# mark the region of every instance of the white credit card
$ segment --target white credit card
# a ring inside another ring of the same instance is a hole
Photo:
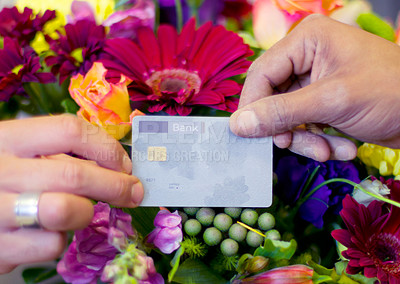
[[[137,116],[133,119],[132,128],[132,151],[133,173],[142,181],[145,192],[141,206],[198,207],[269,207],[272,202],[272,183],[273,179],[272,162],[272,137],[256,138],[243,138],[235,135],[229,130],[229,117],[199,117],[159,116]]]

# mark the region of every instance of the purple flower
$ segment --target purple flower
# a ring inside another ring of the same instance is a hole
[[[32,48],[28,46],[21,48],[17,41],[9,38],[4,38],[4,48],[0,50],[0,101],[7,101],[14,95],[24,95],[26,94],[23,88],[23,83],[31,82],[48,83],[56,81],[54,77],[51,73],[42,73],[38,72],[41,68],[40,59]]]
[[[92,222],[85,229],[76,231],[73,240],[64,256],[57,266],[58,273],[63,277],[66,282],[75,284],[84,283],[96,283],[97,279],[101,276],[103,269],[107,262],[113,259],[119,252],[117,248],[122,248],[126,246],[127,238],[134,234],[131,224],[131,216],[120,209],[114,208],[110,208],[108,204],[100,202],[94,206],[94,216]]]
[[[30,41],[33,40],[37,32],[42,30],[44,25],[49,21],[55,18],[55,11],[48,10],[42,15],[38,15],[34,16],[31,9],[25,7],[23,12],[21,14],[15,6],[11,8],[4,8],[0,13],[0,35],[4,37],[9,37],[18,41],[21,46],[29,45]]]
[[[147,243],[152,243],[164,253],[169,254],[178,249],[183,238],[181,218],[177,211],[171,213],[167,210],[160,210],[154,220],[154,224],[156,228],[148,235]]]
[[[85,19],[72,24],[67,24],[65,27],[65,35],[59,33],[59,39],[53,39],[46,35],[46,40],[50,43],[50,48],[56,55],[49,56],[44,59],[49,66],[52,66],[51,70],[53,74],[60,74],[60,84],[70,76],[75,75],[79,73],[84,75],[88,72],[94,62],[98,59],[98,55],[103,47],[105,36],[105,28],[101,25],[99,26],[93,21]]]
[[[321,183],[332,178],[344,178],[359,183],[358,172],[356,168],[351,162],[335,161],[329,161],[322,163],[306,158],[298,156],[286,156],[279,159],[276,168],[276,173],[278,177],[278,181],[275,192],[286,204],[293,205],[302,197],[306,196],[308,192]],[[300,207],[298,212],[301,218],[311,223],[318,228],[322,228],[323,224],[323,216],[328,210],[335,214],[339,213],[342,207],[341,203],[346,194],[351,193],[353,189],[353,186],[343,183],[331,183],[322,187],[313,193]],[[307,189],[303,189],[311,174],[319,165],[319,169]]]
[[[152,29],[154,28],[155,14],[155,9],[153,0],[138,0],[132,7],[126,10],[120,11],[114,13],[102,23],[105,26],[109,26],[110,28],[108,35],[109,38],[128,38],[133,40],[136,39],[136,32],[139,27],[147,26]]]

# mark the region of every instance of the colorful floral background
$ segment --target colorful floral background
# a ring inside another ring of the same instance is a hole
[[[72,113],[102,128],[127,147],[132,118],[138,115],[173,115],[228,116],[237,109],[242,86],[252,61],[285,36],[302,20],[310,14],[319,13],[378,35],[400,45],[400,26],[393,19],[380,17],[366,0],[158,0],[23,1],[1,1],[0,24],[0,120],[45,114]],[[98,281],[120,283],[400,283],[400,151],[357,141],[358,157],[352,161],[329,161],[322,163],[282,150],[274,149],[274,200],[271,208],[111,208],[108,204],[96,201],[93,221],[87,228],[70,233],[69,247],[54,269],[50,267],[30,268],[22,272],[26,283],[37,283],[58,275],[67,283],[94,283]]]

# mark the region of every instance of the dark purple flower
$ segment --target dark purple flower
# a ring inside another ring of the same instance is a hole
[[[113,259],[120,251],[113,245],[117,245],[120,248],[126,246],[127,238],[134,235],[131,223],[131,216],[120,209],[114,208],[110,208],[108,204],[100,202],[94,206],[94,216],[92,222],[85,229],[76,231],[73,240],[64,256],[57,266],[58,273],[63,277],[66,282],[75,284],[84,283],[96,283],[96,280],[100,278],[103,270],[107,262]]]
[[[59,33],[59,39],[53,39],[47,35],[46,38],[50,45],[50,49],[57,55],[48,56],[45,60],[48,65],[52,66],[51,70],[53,74],[60,74],[60,84],[70,76],[78,74],[84,74],[88,72],[94,62],[98,59],[98,55],[103,48],[105,37],[105,27],[98,25],[93,21],[85,19],[72,24],[67,24],[65,27],[65,35]]]
[[[370,203],[367,207],[357,202],[351,196],[346,196],[343,202],[343,209],[340,213],[347,229],[340,229],[332,231],[332,237],[347,248],[341,253],[349,261],[346,268],[346,272],[350,274],[357,274],[361,271],[367,278],[372,278],[377,277],[381,284],[400,283],[400,227],[399,223],[400,213],[400,209],[394,205],[389,207],[386,203],[375,200]],[[400,181],[389,180],[386,184],[391,189],[391,200],[400,201]]]
[[[153,29],[155,20],[155,9],[153,0],[137,0],[133,6],[128,9],[121,11],[115,12],[103,22],[103,26],[109,26],[110,28],[108,35],[109,38],[128,38],[133,40],[136,39],[136,32],[139,27],[145,26]]]
[[[164,253],[169,254],[174,251],[180,247],[180,243],[183,239],[182,226],[181,221],[182,219],[178,212],[171,213],[167,210],[160,210],[154,220],[154,224],[156,228],[148,235],[147,243],[152,243]]]
[[[30,41],[33,40],[37,32],[42,30],[44,25],[49,21],[55,18],[55,11],[48,10],[42,15],[38,15],[34,16],[31,9],[25,7],[23,12],[21,14],[15,6],[11,8],[4,8],[0,13],[0,35],[4,37],[9,37],[18,41],[21,46],[29,45]]]
[[[278,177],[278,181],[275,192],[286,204],[294,205],[312,189],[323,182],[332,178],[343,178],[359,183],[358,172],[356,168],[351,162],[335,161],[328,161],[324,163],[317,162],[313,160],[298,156],[286,156],[279,159],[275,171]],[[298,212],[301,218],[311,223],[318,228],[323,227],[323,216],[328,210],[337,215],[341,209],[341,203],[346,194],[351,193],[354,188],[350,185],[338,182],[328,184],[315,191],[300,207]],[[312,172],[319,166],[319,168],[311,183],[307,189],[303,189]]]
[[[26,94],[23,88],[23,83],[31,82],[48,83],[56,81],[54,77],[51,73],[43,73],[37,72],[41,70],[40,59],[32,48],[28,46],[21,48],[17,41],[9,38],[4,38],[4,48],[0,50],[0,101],[7,101],[14,95],[24,95]]]

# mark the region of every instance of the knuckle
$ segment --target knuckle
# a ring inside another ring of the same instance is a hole
[[[130,202],[131,189],[133,185],[133,183],[132,179],[128,176],[119,178],[115,185],[112,189],[113,193],[113,201],[119,203],[122,201]]]
[[[78,163],[72,162],[68,162],[64,164],[61,176],[61,181],[62,185],[75,192],[80,189],[84,186],[85,177],[84,170],[83,166]]]
[[[276,95],[271,106],[272,108],[272,113],[274,118],[275,124],[274,124],[278,131],[282,130],[286,130],[290,129],[295,126],[295,124],[293,120],[293,112],[289,110],[289,105],[284,95]]]
[[[75,116],[71,115],[64,115],[60,116],[61,123],[60,121],[60,123],[62,128],[61,128],[66,139],[74,139],[72,140],[80,139],[82,136],[83,132],[81,119]]]

